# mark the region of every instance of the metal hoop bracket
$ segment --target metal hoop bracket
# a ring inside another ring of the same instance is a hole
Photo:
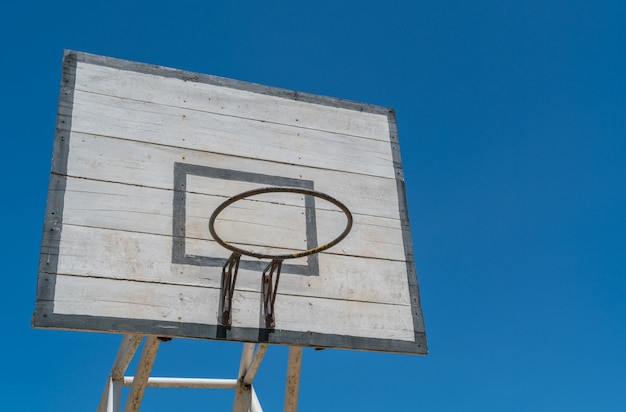
[[[223,326],[230,327],[232,323],[232,301],[239,265],[241,255],[233,252],[225,263],[222,269],[221,287],[219,309],[219,321]]]
[[[274,187],[266,187],[241,193],[226,200],[215,209],[209,220],[209,230],[214,240],[232,253],[224,265],[222,271],[221,289],[219,307],[219,320],[220,324],[229,328],[232,323],[232,300],[241,256],[245,255],[261,259],[265,258],[272,260],[263,272],[261,288],[263,307],[263,315],[267,329],[275,329],[275,314],[274,307],[283,260],[308,256],[328,249],[340,242],[346,237],[352,228],[353,220],[352,214],[344,204],[336,199],[324,193],[312,190],[300,188]],[[327,201],[338,207],[347,217],[346,226],[341,234],[329,242],[303,251],[287,254],[279,254],[275,255],[259,253],[239,248],[223,240],[217,233],[215,229],[215,222],[219,214],[227,207],[238,201],[255,195],[267,193],[286,193],[284,192],[302,194],[316,197]]]
[[[282,266],[282,260],[272,260],[263,272],[262,277],[262,283],[261,287],[262,293],[264,315],[267,329],[273,329],[275,326],[275,316],[274,307],[279,280]]]

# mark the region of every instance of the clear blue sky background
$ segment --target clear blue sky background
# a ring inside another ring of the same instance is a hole
[[[2,256],[4,283],[0,305],[5,318],[0,383],[3,411],[94,411],[121,338],[115,335],[31,329],[30,319],[34,306],[39,249],[50,168],[63,48],[72,49],[396,108],[415,251],[430,352],[426,357],[329,350],[304,352],[300,411],[393,410],[438,411],[626,411],[626,3],[622,1],[487,1],[229,1],[38,1],[4,3],[0,15],[3,169],[4,182]],[[162,345],[154,370],[154,375],[235,377],[241,344],[178,340]],[[148,389],[142,411],[230,410],[232,391]],[[265,411],[281,410],[287,349],[271,346],[255,385]]]

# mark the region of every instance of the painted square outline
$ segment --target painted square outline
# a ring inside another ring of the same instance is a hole
[[[195,255],[186,254],[186,214],[187,176],[191,175],[219,179],[245,182],[270,186],[302,188],[314,190],[314,181],[227,169],[176,162],[174,162],[174,185],[172,229],[173,242],[172,247],[172,263],[222,268],[227,259]],[[307,241],[307,248],[311,249],[318,246],[314,195],[305,195],[305,218]],[[310,276],[319,276],[319,258],[317,254],[307,256],[307,265],[299,265],[284,263],[280,273]],[[242,257],[239,268],[248,270],[263,271],[269,262]]]

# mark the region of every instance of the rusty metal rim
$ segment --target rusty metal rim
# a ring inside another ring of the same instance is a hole
[[[353,220],[350,210],[340,201],[324,193],[312,190],[300,188],[274,187],[267,187],[243,192],[228,199],[217,207],[211,215],[209,223],[209,230],[215,241],[225,248],[235,253],[258,258],[267,258],[275,260],[280,260],[297,258],[311,255],[328,249],[340,242],[346,237],[352,228]],[[217,233],[214,226],[217,216],[227,207],[238,201],[255,195],[267,193],[279,193],[286,192],[310,195],[327,201],[338,207],[347,216],[347,223],[343,232],[337,237],[331,241],[322,245],[300,252],[290,254],[274,255],[258,253],[239,248],[230,244],[222,239]]]

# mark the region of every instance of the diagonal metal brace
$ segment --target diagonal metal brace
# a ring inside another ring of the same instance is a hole
[[[274,307],[283,259],[273,259],[263,272],[262,279],[262,284],[261,288],[262,292],[263,306],[264,315],[267,329],[274,329],[275,325],[275,316]]]
[[[222,273],[220,299],[219,314],[219,323],[224,326],[230,328],[232,321],[232,300],[240,262],[241,254],[233,252],[223,266]]]

